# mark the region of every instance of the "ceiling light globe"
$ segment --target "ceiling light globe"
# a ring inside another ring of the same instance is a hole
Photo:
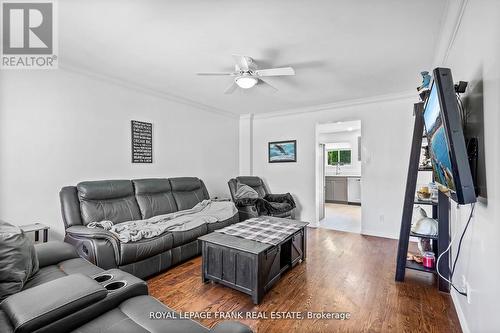
[[[256,78],[252,77],[242,76],[244,77],[240,77],[236,78],[236,83],[240,88],[247,89],[251,88],[256,85],[258,81]]]

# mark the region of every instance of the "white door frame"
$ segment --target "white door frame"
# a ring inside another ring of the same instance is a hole
[[[319,126],[333,122],[340,121],[344,122],[349,121],[361,121],[361,150],[363,146],[363,122],[359,119],[335,119],[337,120],[323,122],[315,124],[315,138],[314,142],[315,148],[315,197],[315,218],[313,222],[308,226],[313,227],[318,227],[321,215],[320,210],[320,202],[321,198],[320,191],[324,191],[323,186],[324,180],[325,179],[321,180],[319,169],[320,167],[324,167],[324,161],[320,161],[319,134]],[[363,153],[361,156],[361,177],[363,177]],[[363,224],[363,218],[361,221],[361,227]],[[323,196],[324,199],[324,193]]]

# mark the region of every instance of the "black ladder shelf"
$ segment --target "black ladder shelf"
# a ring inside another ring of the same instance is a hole
[[[445,251],[448,246],[450,241],[449,230],[449,197],[440,191],[438,191],[438,202],[426,201],[420,201],[415,198],[418,173],[420,171],[428,171],[428,168],[419,168],[419,163],[424,131],[424,125],[423,112],[424,102],[419,102],[414,104],[414,112],[415,120],[408,172],[399,240],[397,258],[397,264],[395,278],[396,281],[404,281],[406,269],[411,269],[436,274],[436,269],[430,269],[425,267],[421,264],[407,260],[407,255],[410,237],[428,238],[432,239],[433,250],[436,257],[436,262],[439,255]],[[423,205],[432,205],[432,217],[438,220],[438,236],[436,237],[415,234],[411,232],[411,224],[414,204]],[[449,279],[449,256],[445,255],[441,258],[440,265],[440,274]],[[442,278],[438,276],[438,287],[440,291],[449,292],[449,284]]]

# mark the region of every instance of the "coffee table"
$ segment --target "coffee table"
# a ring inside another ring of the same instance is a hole
[[[265,294],[279,279],[282,274],[304,260],[306,256],[306,242],[307,222],[272,217],[271,220],[298,225],[300,229],[290,234],[286,239],[275,245],[217,232],[213,232],[198,238],[202,244],[202,278],[203,282],[213,281],[251,295],[254,304],[259,304]]]

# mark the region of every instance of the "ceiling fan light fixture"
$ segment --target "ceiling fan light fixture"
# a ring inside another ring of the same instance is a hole
[[[247,76],[243,76],[242,77],[238,77],[235,81],[236,83],[240,88],[247,89],[251,88],[256,85],[258,81],[256,78]]]
[[[208,76],[229,76],[233,78],[231,85],[224,91],[224,94],[231,94],[238,89],[236,88],[249,89],[257,85],[260,87],[270,89],[275,92],[279,90],[267,81],[267,77],[278,77],[295,75],[295,70],[291,67],[270,68],[260,69],[251,57],[242,55],[237,55],[233,54],[233,59],[235,63],[233,72],[207,72],[197,73],[197,75]]]

